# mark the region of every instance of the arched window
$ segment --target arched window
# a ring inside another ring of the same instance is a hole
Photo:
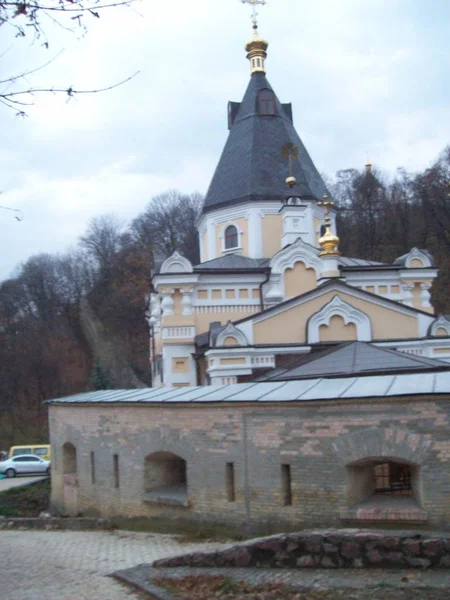
[[[272,90],[268,89],[264,89],[259,92],[258,97],[258,110],[259,114],[264,115],[275,115],[275,96]]]
[[[230,225],[226,228],[225,233],[225,248],[226,250],[236,248],[238,247],[238,231],[235,225]]]

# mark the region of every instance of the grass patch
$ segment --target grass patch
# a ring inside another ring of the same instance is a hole
[[[241,532],[233,531],[227,526],[223,525],[204,525],[196,523],[183,523],[166,519],[154,519],[143,517],[129,518],[121,517],[117,517],[112,520],[112,526],[117,529],[130,531],[178,535],[182,537],[186,542],[212,540],[212,541],[231,540],[241,541],[247,538]]]
[[[49,510],[50,496],[50,478],[35,484],[17,487],[11,489],[0,493],[0,516],[7,517],[38,517],[40,513]]]

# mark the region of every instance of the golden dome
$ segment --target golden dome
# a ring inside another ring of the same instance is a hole
[[[324,207],[325,217],[325,234],[319,238],[319,244],[322,250],[318,256],[340,255],[338,248],[340,242],[340,238],[331,232],[331,219],[329,209],[334,206],[334,202],[330,201],[326,193],[322,202],[318,203],[318,204]]]
[[[320,252],[320,256],[331,255],[340,255],[338,248],[340,242],[340,238],[332,233],[329,226],[327,226],[325,234],[319,239],[319,244],[323,250]]]
[[[256,32],[252,37],[247,43],[245,47],[245,51],[249,52],[253,50],[261,50],[266,51],[269,45],[269,42],[263,38]]]
[[[247,53],[247,57],[250,62],[251,66],[251,73],[260,72],[265,73],[265,60],[267,57],[267,50],[269,43],[259,35],[257,31],[255,31],[254,35],[247,43],[245,47]]]

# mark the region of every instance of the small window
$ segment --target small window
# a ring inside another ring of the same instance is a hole
[[[113,455],[114,469],[114,476],[115,488],[119,488],[120,486],[120,482],[119,461],[119,456],[116,454]]]
[[[258,97],[258,108],[259,114],[264,115],[275,115],[275,96],[272,90],[264,89],[259,92]]]
[[[226,228],[225,233],[225,249],[230,249],[237,248],[238,246],[238,231],[235,225],[230,225]]]
[[[227,498],[228,502],[235,502],[235,482],[234,467],[234,463],[226,463],[226,482]]]
[[[282,464],[281,467],[281,475],[282,497],[282,503],[284,506],[288,506],[292,505],[292,493],[291,470],[291,466],[288,464]]]
[[[91,483],[94,484],[95,484],[96,477],[95,468],[95,456],[94,452],[91,452],[90,455],[91,476]]]

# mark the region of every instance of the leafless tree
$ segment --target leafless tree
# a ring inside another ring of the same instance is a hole
[[[199,248],[196,224],[203,202],[203,198],[199,193],[185,194],[173,190],[154,197],[149,204],[145,212],[135,219],[131,226],[132,234],[139,243],[147,247],[151,247],[154,253],[167,256],[178,250],[196,265],[199,261]]]
[[[123,227],[122,223],[114,214],[109,214],[93,218],[88,227],[86,234],[80,238],[81,245],[96,262],[102,274],[108,273],[113,265],[116,257],[121,247],[121,238]]]
[[[105,10],[121,6],[129,6],[136,0],[120,0],[111,2],[98,0],[0,0],[0,27],[2,31],[12,28],[15,39],[32,38],[33,43],[37,43],[49,50],[50,42],[47,34],[49,25],[55,25],[71,33],[80,32],[84,34],[87,30],[89,18],[100,18],[101,13]],[[121,80],[105,86],[100,86],[94,89],[79,89],[69,85],[65,86],[53,87],[34,85],[30,84],[28,78],[48,66],[59,54],[55,55],[46,62],[17,73],[7,73],[7,69],[2,69],[3,75],[0,80],[0,103],[9,108],[16,110],[18,115],[25,115],[26,107],[34,103],[36,94],[49,93],[64,93],[69,99],[77,94],[94,93],[110,90],[130,80],[136,73]],[[5,48],[0,56],[0,61],[4,61],[8,54],[10,48]]]

